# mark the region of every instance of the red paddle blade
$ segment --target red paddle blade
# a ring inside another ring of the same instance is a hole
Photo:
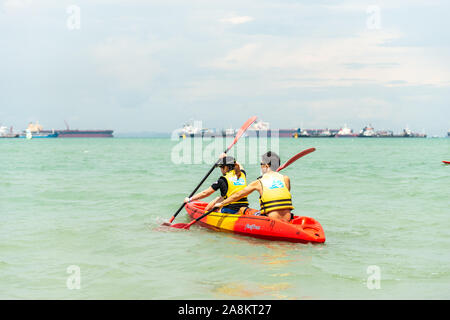
[[[179,223],[171,225],[170,226],[170,227],[175,228],[181,229],[185,229],[189,224],[183,223]]]
[[[304,150],[296,155],[290,159],[284,164],[277,169],[277,172],[280,171],[288,166],[300,158],[310,153],[315,151],[317,149],[313,148],[309,148],[309,149]]]
[[[181,229],[185,229],[187,230],[194,224],[208,215],[212,212],[214,212],[214,209],[203,214],[201,217],[197,218],[189,223],[188,224],[182,223],[178,223],[170,226],[172,227]]]
[[[257,118],[258,117],[254,116],[250,118],[249,118],[238,131],[233,141],[229,146],[227,149],[227,151],[231,149],[231,148],[240,138],[248,128]]]
[[[184,229],[189,230],[190,226],[195,222],[197,221],[195,220],[190,223],[186,224],[187,223],[179,223],[171,225],[171,227],[180,229]]]

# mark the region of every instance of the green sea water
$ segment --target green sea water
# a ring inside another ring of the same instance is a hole
[[[168,220],[209,169],[211,163],[179,164],[173,162],[173,151],[180,142],[162,138],[116,138],[110,139],[2,139],[0,145],[0,299],[450,299],[450,166],[442,165],[441,160],[450,160],[450,139],[279,139],[279,152],[283,162],[302,150],[312,147],[318,149],[283,170],[291,179],[295,214],[316,218],[325,229],[326,243],[318,245],[268,241],[213,231],[195,225],[188,231],[161,227],[161,223]],[[237,158],[244,163],[250,181],[259,176],[259,163]],[[207,188],[220,174],[216,170],[201,188]],[[174,222],[189,222],[184,210]],[[249,197],[252,207],[258,207],[256,194]],[[237,145],[245,146],[251,144],[251,139],[241,139]]]

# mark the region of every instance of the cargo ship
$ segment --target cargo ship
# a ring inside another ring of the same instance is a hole
[[[58,134],[58,138],[112,138],[113,136],[113,130],[56,130],[54,131]]]
[[[18,138],[19,136],[19,134],[13,132],[13,128],[11,127],[8,132],[8,128],[5,126],[0,126],[0,138]]]
[[[298,136],[301,132],[300,128],[277,129],[270,129],[270,123],[257,120],[247,131],[247,136],[254,137],[271,137],[290,138]]]
[[[360,137],[377,137],[377,133],[372,126],[373,125],[369,125],[367,126],[366,126],[360,131],[359,136]]]
[[[428,136],[424,133],[415,133],[410,130],[411,129],[405,128],[407,129],[403,129],[403,133],[399,136],[402,137],[408,137],[421,138],[425,138]]]
[[[204,128],[202,127],[202,123],[203,122],[199,121],[189,120],[191,121],[186,122],[181,129],[176,130],[179,137],[185,139],[183,138],[206,137],[214,137],[223,136],[224,134],[223,132],[219,134],[214,131],[215,130]]]
[[[248,129],[246,133],[247,136],[252,137],[270,137],[272,136],[272,132],[270,129],[270,125],[268,122],[264,122],[260,120],[256,120]]]
[[[113,136],[113,130],[86,130],[70,129],[68,124],[65,120],[66,130],[56,130],[54,131],[58,134],[58,138],[112,138]]]
[[[335,136],[336,137],[349,137],[351,138],[356,137],[359,135],[355,133],[354,133],[352,129],[348,128],[346,124],[345,123],[344,127],[339,130]]]
[[[36,124],[30,123],[27,129],[31,131],[33,138],[37,137],[58,138],[108,138],[113,137],[113,130],[76,130],[70,129],[66,121],[66,130],[43,130],[42,126],[36,121]]]
[[[411,130],[407,128],[403,129],[403,132],[400,134],[394,134],[392,131],[388,130],[375,131],[373,127],[371,125],[364,127],[360,132],[358,136],[358,137],[362,137],[366,138],[370,137],[381,138],[426,138],[427,136],[426,134],[422,133],[415,133],[411,131]]]
[[[327,129],[302,129],[298,135],[296,134],[295,133],[294,138],[328,138],[335,137],[339,130],[325,128]]]

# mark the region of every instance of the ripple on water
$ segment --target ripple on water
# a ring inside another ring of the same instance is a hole
[[[295,213],[316,218],[324,228],[327,240],[322,246],[273,242],[226,233],[220,233],[194,225],[189,231],[161,227],[179,207],[183,198],[190,193],[209,168],[206,164],[188,166],[172,164],[170,157],[172,148],[177,143],[166,139],[102,139],[56,140],[40,143],[2,143],[3,167],[0,198],[2,209],[0,216],[0,268],[7,277],[0,277],[0,287],[8,292],[7,298],[28,298],[99,299],[103,298],[148,299],[292,299],[355,298],[359,299],[404,297],[413,298],[448,298],[448,288],[443,285],[450,281],[448,252],[450,248],[448,197],[448,167],[440,165],[443,150],[448,150],[450,140],[440,139],[373,139],[336,139],[280,140],[280,154],[283,160],[303,149],[314,146],[318,150],[289,167],[287,174],[291,177]],[[66,290],[67,268],[71,265],[81,266],[82,290]],[[367,266],[380,266],[383,290],[376,291],[367,289]],[[259,176],[259,165],[244,164],[251,180]],[[220,175],[215,171],[201,187],[208,187]],[[183,210],[174,222],[190,222]],[[256,197],[249,197],[253,207],[258,206]]]

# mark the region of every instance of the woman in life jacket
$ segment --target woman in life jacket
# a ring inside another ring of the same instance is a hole
[[[222,154],[215,166],[220,168],[222,174],[223,175],[208,188],[196,194],[190,198],[185,198],[185,203],[202,199],[207,197],[214,193],[215,191],[220,190],[220,196],[211,201],[204,210],[209,211],[214,207],[216,203],[227,199],[234,194],[244,189],[247,185],[246,173],[243,168],[233,157]],[[247,197],[242,197],[230,202],[221,208],[221,212],[234,214],[239,212],[240,208],[249,206]]]
[[[292,204],[292,197],[290,191],[290,180],[288,176],[280,174],[276,171],[280,165],[280,157],[274,152],[269,151],[262,156],[261,167],[262,176],[248,185],[247,187],[229,197],[220,203],[216,203],[216,207],[228,206],[227,205],[242,198],[248,199],[246,197],[254,191],[258,191],[260,194],[260,214],[269,216],[271,218],[289,222],[293,215],[291,212],[294,208]]]

